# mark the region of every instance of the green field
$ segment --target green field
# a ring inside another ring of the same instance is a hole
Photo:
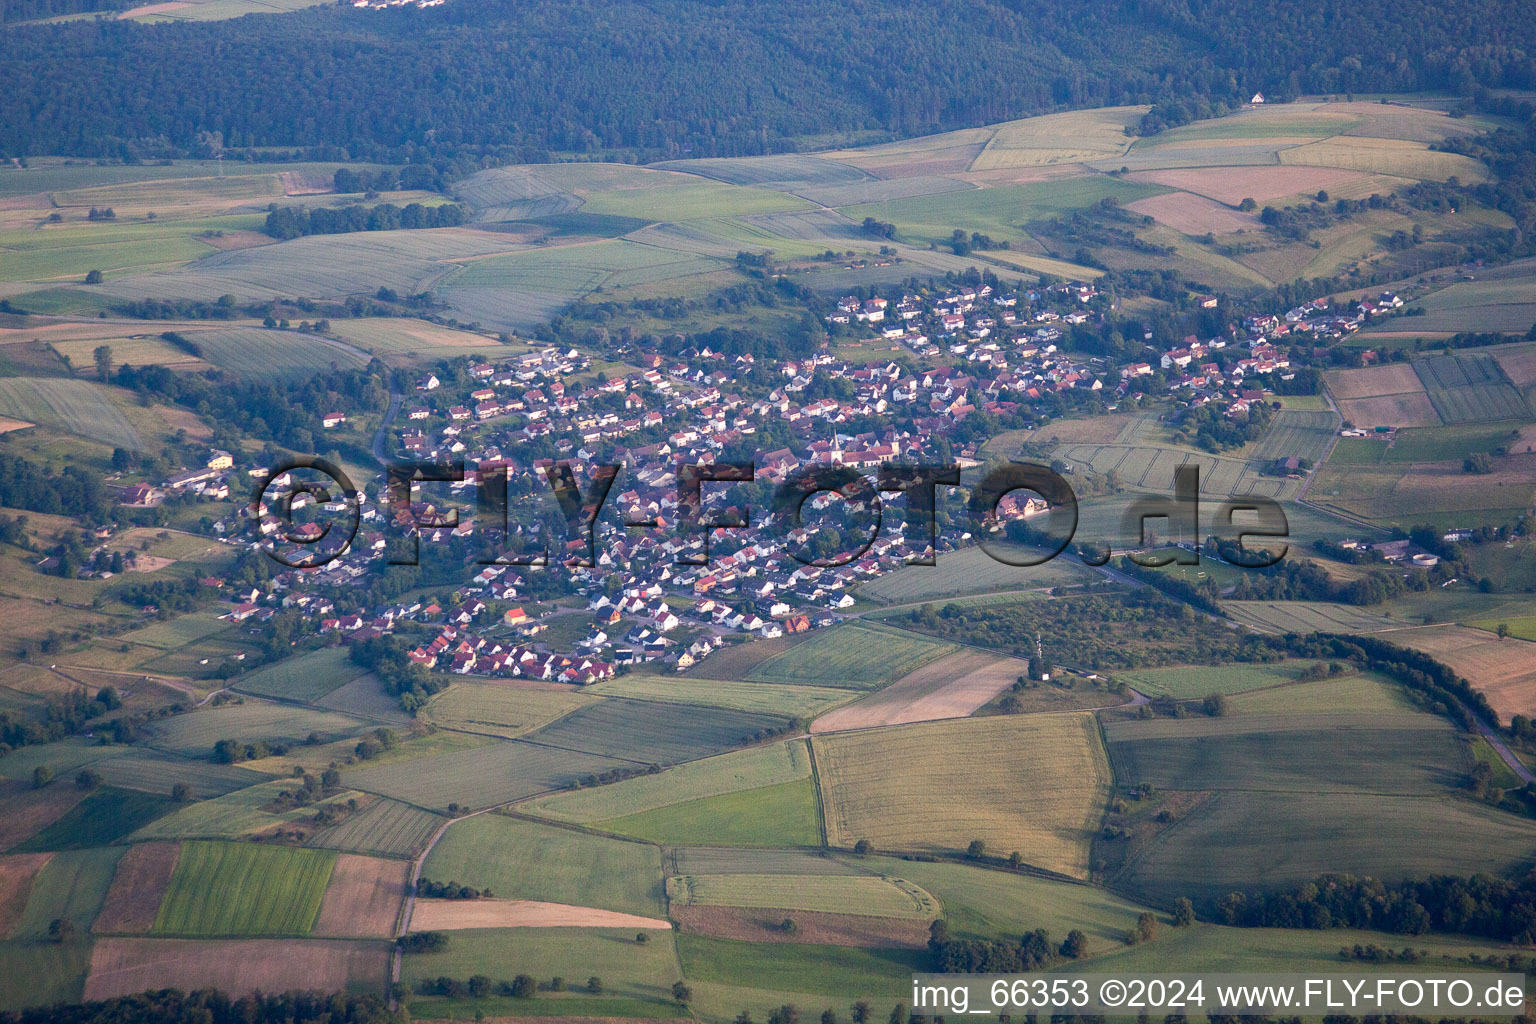
[[[521,972],[546,982],[553,977],[563,977],[569,990],[562,993],[543,992],[528,1000],[497,997],[455,1003],[447,1000],[412,998],[411,1009],[413,1018],[449,1014],[471,1018],[477,1011],[502,1017],[541,1015],[556,1017],[676,1017],[678,1008],[671,995],[671,985],[681,977],[671,931],[651,932],[649,942],[636,944],[634,931],[585,928],[455,930],[445,952],[405,956],[400,977],[413,991],[419,982],[445,976],[462,980],[481,973],[497,981],[508,981]],[[580,990],[593,975],[601,979],[604,992],[595,996]]]
[[[1026,238],[1022,225],[1086,208],[1108,197],[1123,204],[1173,190],[1164,186],[1132,182],[1100,175],[948,193],[848,207],[841,211],[856,222],[870,216],[896,225],[903,239],[924,243],[947,241],[956,228],[982,232],[998,240],[1007,239],[1018,242]]]
[[[677,763],[711,755],[762,738],[764,734],[788,725],[783,717],[701,705],[684,705],[611,698],[595,701],[528,735],[528,740],[562,749],[603,755],[644,765]]]
[[[792,782],[681,802],[653,810],[592,823],[603,830],[657,843],[678,844],[762,846],[819,846],[822,836],[815,786],[809,778]]]
[[[888,604],[902,604],[970,594],[1076,585],[1090,582],[1096,575],[1073,560],[1058,558],[1038,566],[1024,567],[1010,566],[990,556],[977,545],[940,553],[934,566],[907,566],[859,586],[856,596]]]
[[[889,1013],[887,1004],[910,999],[912,974],[925,970],[929,959],[924,951],[855,948],[784,943],[759,943],[681,934],[675,938],[683,972],[695,993],[694,1010],[710,1020],[726,1020],[745,1009],[758,1019],[787,1002],[800,1006],[803,1015],[817,1016],[822,1008],[835,1008],[840,1015],[852,1001],[865,997],[875,1003],[871,1020],[884,1020]]]
[[[856,621],[814,633],[811,638],[754,667],[746,678],[759,682],[804,683],[853,689],[876,689],[956,649],[952,644],[929,640],[894,628]]]
[[[371,765],[366,762],[344,772],[344,783],[350,787],[386,796],[430,810],[444,810],[451,802],[473,810],[495,806],[566,787],[591,774],[633,765],[610,757],[517,741],[492,741],[464,749]],[[444,730],[431,737],[485,739]]]
[[[851,699],[853,695],[845,689],[804,685],[780,685],[732,680],[705,679],[688,676],[647,674],[643,672],[634,672],[590,686],[584,691],[601,695],[690,704],[703,704],[749,711],[809,718]]]
[[[362,732],[363,722],[337,713],[268,703],[247,699],[245,703],[206,708],[161,720],[151,727],[152,745],[185,755],[209,756],[218,740],[230,739],[246,742],[280,740],[295,744],[305,741],[313,732],[325,739],[333,739]]]
[[[23,940],[0,941],[0,960],[7,968],[0,972],[0,1009],[13,1010],[63,1003],[75,1003],[81,1000],[85,977],[89,967],[90,945],[86,941],[60,944],[49,941]]]
[[[127,847],[107,846],[57,853],[37,875],[25,908],[11,935],[12,939],[38,942],[47,940],[50,922],[57,918],[69,919],[75,926],[78,937],[87,935],[106,898],[118,861]],[[9,968],[0,975],[11,973]]]
[[[1232,694],[1295,682],[1302,671],[1310,666],[1312,662],[1295,661],[1269,664],[1238,664],[1219,666],[1184,666],[1169,668],[1121,671],[1114,673],[1113,678],[1149,696],[1167,696],[1179,699],[1195,699],[1214,694]]]
[[[421,715],[441,727],[512,738],[526,734],[591,703],[593,698],[580,693],[566,691],[528,688],[512,683],[494,683],[456,682],[430,700]]]
[[[920,886],[895,876],[731,874],[723,875],[683,875],[670,878],[666,886],[672,905],[729,906],[925,919],[939,916],[939,903]]]
[[[16,848],[16,852],[55,850],[77,850],[111,844],[127,836],[170,811],[176,806],[166,797],[150,793],[104,786],[97,789],[53,823]]]
[[[405,857],[412,856],[424,848],[445,820],[441,816],[398,802],[381,798],[363,809],[350,815],[337,825],[318,831],[305,842],[307,846],[384,856]]]
[[[228,685],[243,692],[294,701],[313,702],[352,680],[366,674],[366,669],[351,662],[347,647],[320,649],[275,663],[237,677]]]
[[[138,829],[132,837],[137,840],[194,838],[230,839],[262,832],[292,821],[313,816],[315,805],[276,812],[265,810],[283,790],[294,790],[294,783],[286,778],[248,786],[225,795],[184,805]],[[358,794],[349,791],[333,795],[322,802],[342,802]]]
[[[118,635],[116,640],[169,650],[176,649],[229,629],[229,623],[209,614],[186,614]]]
[[[1160,790],[1290,792],[1312,795],[1328,792],[1359,792],[1406,795],[1450,793],[1462,785],[1471,766],[1461,742],[1445,720],[1420,713],[1400,712],[1383,714],[1247,714],[1217,719],[1156,720],[1109,723],[1105,728],[1108,753],[1120,786],[1150,784]]]
[[[1231,709],[1240,714],[1303,714],[1327,712],[1365,713],[1369,712],[1390,713],[1413,709],[1412,705],[1399,685],[1384,677],[1371,674],[1354,674],[1290,686],[1256,690],[1236,695],[1230,701]]]
[[[688,763],[654,775],[645,775],[609,785],[540,797],[527,803],[522,809],[560,821],[588,823],[638,814],[681,803],[810,778],[811,768],[804,740],[794,740],[724,754]]]
[[[660,917],[664,907],[660,855],[654,846],[603,837],[492,813],[465,819],[449,827],[425,861],[421,874],[437,881],[455,881],[480,888],[491,888],[497,898],[541,900]]]
[[[235,843],[192,841],[184,844],[152,930],[156,935],[217,936],[306,935],[314,925],[336,856],[333,852]]]
[[[1501,625],[1507,627],[1509,636],[1521,639],[1536,641],[1536,615],[1514,616],[1469,621],[1465,624],[1496,633]]]
[[[145,446],[139,434],[113,402],[114,391],[86,380],[9,377],[0,379],[0,415],[47,426],[109,445],[144,450]]]
[[[1239,622],[1263,632],[1284,633],[1336,632],[1341,633],[1371,633],[1401,627],[1408,624],[1361,610],[1353,606],[1335,603],[1298,601],[1227,601],[1221,606],[1227,615]]]
[[[1112,880],[1119,889],[1163,902],[1184,895],[1207,907],[1232,891],[1295,886],[1326,872],[1345,872],[1390,882],[1436,874],[1507,873],[1528,861],[1534,836],[1529,822],[1454,797],[1427,797],[1227,791],[1216,794],[1157,839]]]
[[[289,380],[304,380],[335,365],[343,369],[362,368],[367,361],[350,350],[331,344],[316,336],[284,331],[253,328],[226,328],[217,330],[184,332],[184,336],[194,343],[207,361],[240,377],[252,380],[266,380],[274,377]]]

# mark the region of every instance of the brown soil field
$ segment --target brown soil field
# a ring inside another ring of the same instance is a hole
[[[16,430],[24,429],[36,425],[23,420],[14,419],[7,417],[0,417],[0,434],[7,433]]]
[[[53,204],[45,193],[34,193],[26,195],[9,197],[0,199],[0,211],[51,209]]]
[[[91,929],[98,934],[114,933],[143,934],[151,929],[180,853],[180,844],[168,842],[139,843],[129,849],[119,861],[103,907]]]
[[[812,723],[810,732],[821,733],[934,720],[966,717],[989,702],[1026,672],[1026,663],[974,650],[964,650],[939,659],[912,672],[871,696],[827,713]]]
[[[58,780],[40,790],[35,790],[27,783],[17,780],[0,780],[0,849],[8,849],[30,838],[74,807],[87,795],[86,791],[68,781]]]
[[[1130,174],[1129,179],[1166,185],[1210,198],[1235,207],[1246,197],[1261,202],[1278,197],[1338,188],[1367,175],[1359,171],[1301,166],[1233,166],[1229,167],[1188,168],[1147,171]]]
[[[1067,163],[1059,164],[996,168],[969,171],[956,176],[966,181],[985,187],[1013,184],[1027,184],[1059,178],[1081,176],[1086,172],[1082,164]]]
[[[609,927],[647,929],[671,929],[671,921],[600,909],[529,900],[461,900],[419,899],[414,902],[410,924],[412,931],[523,927]]]
[[[410,864],[406,862],[342,853],[337,857],[313,932],[317,936],[333,936],[367,938],[388,938],[393,936],[409,881]]]
[[[24,911],[36,876],[52,857],[53,853],[36,853],[0,856],[0,939],[8,938]]]
[[[95,941],[83,996],[87,1000],[97,1000],[172,987],[186,991],[215,988],[236,997],[257,991],[278,992],[296,989],[344,990],[350,987],[383,992],[388,977],[389,943],[302,939],[202,940],[184,939],[106,938]]]
[[[713,937],[758,942],[787,942],[877,948],[923,948],[929,939],[929,922],[925,920],[755,908],[704,906],[679,906],[672,910],[681,931]],[[780,926],[785,918],[792,918],[797,926],[794,934],[785,933]]]
[[[1395,630],[1383,635],[1390,641],[1431,655],[1464,677],[1483,694],[1506,724],[1514,714],[1536,714],[1536,643],[1510,638],[1500,640],[1485,631],[1457,625],[1440,625],[1430,627]]]
[[[1413,393],[1423,394],[1425,390],[1422,381],[1408,362],[1387,364],[1363,368],[1332,371],[1324,375],[1329,388],[1337,399],[1344,400]]]
[[[1439,426],[1442,422],[1426,393],[1418,392],[1349,400],[1338,400],[1340,415],[1356,427],[1392,426],[1405,427]]]
[[[278,174],[286,195],[291,196],[302,195],[325,194],[334,191],[333,179],[322,173],[309,173],[297,171],[283,171]]]
[[[1514,345],[1495,347],[1492,352],[1496,360],[1505,373],[1517,387],[1523,387],[1536,382],[1536,345]]]
[[[1254,214],[1234,211],[1228,206],[1206,197],[1184,192],[1175,192],[1139,200],[1129,204],[1127,208],[1137,213],[1145,215],[1186,235],[1224,234],[1260,227],[1260,222]]]

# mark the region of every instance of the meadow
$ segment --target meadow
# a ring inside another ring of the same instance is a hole
[[[1102,813],[1110,775],[1092,715],[1064,713],[1045,716],[1005,716],[929,723],[814,737],[813,741],[830,845],[847,848],[866,838],[878,849],[956,851],[979,839],[998,857],[1018,850],[1026,863],[1079,878],[1087,874],[1088,843]]]
[[[1369,674],[1357,674],[1330,678],[1302,684],[1254,690],[1234,695],[1230,702],[1231,711],[1238,714],[1299,714],[1333,712],[1374,713],[1389,714],[1414,709],[1402,687],[1384,676]]]
[[[592,823],[607,832],[661,844],[690,844],[774,847],[779,846],[818,846],[823,839],[816,788],[812,780],[805,779],[689,800],[646,811]]]
[[[1348,605],[1324,602],[1290,601],[1227,601],[1221,606],[1227,615],[1237,621],[1262,632],[1281,633],[1339,632],[1344,633],[1370,633],[1399,628],[1406,624]]]
[[[479,973],[498,981],[508,981],[521,972],[545,981],[558,976],[566,980],[567,992],[542,992],[526,1000],[496,997],[458,1002],[436,999],[412,999],[413,1017],[450,1013],[457,1017],[472,1017],[476,1011],[500,1016],[532,1014],[561,1017],[674,1017],[677,1011],[670,986],[682,978],[670,931],[652,932],[647,943],[636,943],[633,929],[568,928],[457,930],[446,952],[405,956],[400,977],[413,991],[419,982],[445,976],[463,979]],[[589,976],[601,978],[603,993],[594,995],[582,991]]]
[[[333,739],[361,732],[364,724],[350,717],[332,712],[267,703],[248,698],[244,703],[205,708],[161,720],[149,730],[152,745],[178,754],[209,757],[218,741],[228,739],[246,742],[282,740],[296,744],[316,733],[324,739]]]
[[[562,821],[585,824],[638,814],[685,802],[807,779],[812,772],[805,740],[793,740],[723,754],[683,764],[654,775],[644,775],[605,786],[543,796],[524,803],[520,810]]]
[[[1118,671],[1113,674],[1114,679],[1150,696],[1165,696],[1187,700],[1202,698],[1212,694],[1234,694],[1257,689],[1294,683],[1310,662],[1295,661],[1270,664],[1237,664],[1218,666],[1192,666]]]
[[[333,852],[233,843],[195,841],[185,843],[152,930],[154,934],[187,936],[306,935],[313,926],[337,856]]]
[[[875,689],[903,676],[927,663],[955,650],[954,645],[930,640],[890,627],[855,621],[814,633],[809,640],[798,644],[752,668],[747,676],[749,680],[774,683],[800,683],[852,689]]]
[[[345,785],[385,796],[429,810],[444,810],[452,802],[470,810],[502,805],[537,794],[567,787],[586,776],[633,765],[604,755],[565,750],[545,745],[516,740],[494,742],[474,747],[371,766],[366,763],[343,772]]]
[[[616,698],[607,698],[586,705],[527,736],[529,740],[561,749],[596,754],[642,764],[673,764],[706,756],[761,738],[765,731],[784,727],[788,721],[781,717],[699,705],[673,705]]]
[[[446,830],[423,864],[423,877],[491,889],[497,898],[537,900],[659,917],[664,909],[660,851],[655,846],[592,835],[581,831],[490,813],[456,822]]]
[[[856,597],[897,605],[969,594],[1077,585],[1091,581],[1094,574],[1067,559],[1055,559],[1042,565],[1026,567],[1010,566],[990,556],[979,547],[972,545],[960,549],[938,553],[934,566],[911,565],[882,575],[857,589]]]
[[[29,852],[49,850],[78,850],[114,843],[171,810],[174,805],[165,796],[105,786],[97,789],[51,824],[15,848],[16,852]]]
[[[324,648],[280,661],[234,678],[230,683],[231,688],[256,695],[303,702],[316,701],[348,682],[365,674],[365,670],[351,661],[346,647]]]
[[[1187,895],[1206,909],[1232,891],[1297,886],[1324,872],[1346,872],[1391,881],[1443,873],[1507,872],[1528,859],[1532,832],[1527,823],[1503,813],[1448,796],[1394,796],[1374,794],[1226,791],[1216,794],[1160,836],[1111,881],[1118,889],[1161,902]]]
[[[919,886],[899,877],[867,875],[849,876],[824,875],[820,876],[730,874],[726,875],[686,875],[670,877],[667,884],[669,902],[674,905],[755,907],[843,914],[930,919],[939,915],[939,902]]]
[[[284,789],[293,790],[293,782],[286,780],[259,781],[261,777],[256,775],[257,783],[211,799],[200,800],[174,808],[170,812],[139,828],[131,837],[136,840],[161,839],[231,839],[267,832],[300,818],[313,816],[314,806],[277,812],[265,809]],[[356,793],[337,793],[324,802],[343,802]]]

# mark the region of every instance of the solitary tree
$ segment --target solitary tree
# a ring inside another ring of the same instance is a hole
[[[1150,941],[1155,938],[1157,925],[1156,917],[1150,912],[1142,912],[1138,918],[1135,931],[1135,941],[1140,942]]]
[[[1087,953],[1088,944],[1086,936],[1081,930],[1073,929],[1068,934],[1061,947],[1061,954],[1070,959],[1079,959]]]
[[[985,844],[983,840],[979,839],[974,839],[970,843],[967,849],[967,856],[972,859],[979,859],[983,857],[985,852]]]
[[[93,351],[95,365],[98,377],[101,381],[106,382],[110,379],[112,364],[112,348],[108,345],[99,345]]]
[[[1186,927],[1192,925],[1196,919],[1192,901],[1186,897],[1181,897],[1175,901],[1174,918],[1174,926],[1179,927]]]
[[[692,994],[691,988],[684,981],[678,981],[673,984],[671,991],[674,1000],[680,1004],[685,1005],[691,1002]]]
[[[34,789],[39,789],[48,784],[53,778],[53,772],[47,765],[38,765],[34,770],[32,774],[32,785]]]
[[[854,1003],[850,1009],[850,1015],[854,1024],[867,1024],[870,1016],[870,1004],[866,1001],[861,1000]]]
[[[861,856],[872,854],[874,850],[872,843],[867,839],[859,839],[854,846],[854,852]]]

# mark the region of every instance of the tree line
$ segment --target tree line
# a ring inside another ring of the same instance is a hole
[[[410,229],[453,227],[466,223],[468,216],[465,208],[457,204],[426,206],[420,203],[411,203],[403,207],[386,203],[371,207],[356,205],[335,209],[321,207],[309,210],[299,207],[282,207],[269,212],[263,226],[264,233],[280,241],[311,235]]]

